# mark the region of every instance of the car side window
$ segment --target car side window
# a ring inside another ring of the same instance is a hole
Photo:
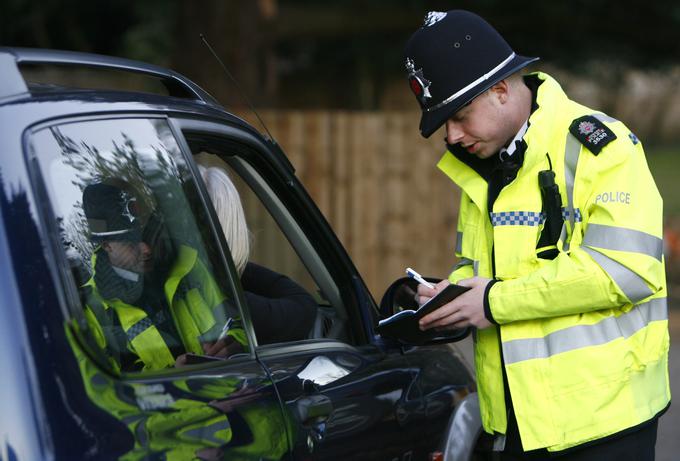
[[[347,313],[337,286],[307,237],[289,209],[285,197],[277,193],[271,179],[247,160],[243,146],[228,147],[219,143],[212,144],[204,139],[199,148],[192,147],[195,159],[198,164],[219,221],[235,261],[239,259],[238,253],[244,242],[234,236],[234,211],[225,211],[225,199],[228,195],[243,212],[247,229],[248,260],[241,272],[241,283],[257,340],[259,346],[312,339],[334,339],[352,343],[352,336],[348,330]],[[230,195],[224,191],[225,187],[216,186],[220,181],[231,183],[238,193]]]
[[[247,352],[250,347],[230,279],[192,174],[184,160],[166,119],[142,118],[121,118],[64,123],[39,129],[30,138],[31,149],[37,161],[52,215],[72,274],[70,281],[79,295],[82,312],[71,312],[74,317],[81,317],[80,339],[106,361],[113,371],[157,370],[187,364],[187,354],[203,355],[208,351],[224,356]]]

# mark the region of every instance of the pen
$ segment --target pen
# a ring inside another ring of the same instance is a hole
[[[230,317],[225,323],[217,340],[218,341],[223,340],[227,335],[231,326],[233,319]]]
[[[427,281],[417,272],[411,268],[410,267],[406,269],[406,273],[408,277],[415,279],[417,281],[421,284],[431,289],[435,288],[432,284]]]

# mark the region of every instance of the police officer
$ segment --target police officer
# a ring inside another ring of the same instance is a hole
[[[86,284],[86,316],[99,346],[106,351],[114,368],[128,371],[137,369],[154,370],[185,363],[185,353],[219,355],[230,355],[247,342],[237,312],[231,313],[233,327],[227,332],[227,337],[217,341],[230,316],[225,307],[225,298],[195,249],[183,244],[175,244],[170,240],[160,215],[146,209],[128,184],[102,183],[89,184],[83,191],[83,208],[89,227],[91,240],[98,245],[92,255],[93,275]]]
[[[432,289],[419,285],[418,302],[424,302],[451,281],[472,289],[421,320],[421,329],[475,326],[475,362],[483,427],[504,459],[543,459],[559,453],[563,459],[653,460],[657,420],[670,403],[666,290],[662,250],[662,201],[647,165],[641,143],[622,122],[570,100],[553,77],[540,72],[523,75],[519,71],[537,59],[517,55],[496,30],[476,14],[461,10],[428,13],[424,25],[411,36],[404,51],[409,84],[421,107],[420,132],[426,138],[445,125],[447,150],[437,166],[462,189],[456,253],[460,261],[448,278]]]

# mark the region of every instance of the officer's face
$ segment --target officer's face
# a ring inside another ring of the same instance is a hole
[[[512,118],[505,112],[510,109],[507,104],[507,87],[501,84],[497,84],[489,90],[476,97],[471,103],[460,110],[446,122],[447,142],[452,145],[459,144],[470,153],[482,159],[488,158],[494,155],[514,137],[516,131],[509,122]]]
[[[112,265],[120,268],[138,273],[149,273],[153,268],[153,254],[149,245],[143,242],[113,241],[102,243],[102,247],[107,253],[110,261]]]

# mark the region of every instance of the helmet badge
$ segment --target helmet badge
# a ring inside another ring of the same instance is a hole
[[[121,215],[126,218],[132,223],[137,219],[137,207],[136,198],[125,191],[121,191],[120,195],[121,205],[122,210]]]
[[[424,77],[422,69],[415,70],[415,65],[412,59],[408,58],[406,60],[406,68],[408,72],[408,78],[411,89],[420,102],[420,103],[424,105],[426,101],[432,97],[429,91],[429,89],[431,82]]]

